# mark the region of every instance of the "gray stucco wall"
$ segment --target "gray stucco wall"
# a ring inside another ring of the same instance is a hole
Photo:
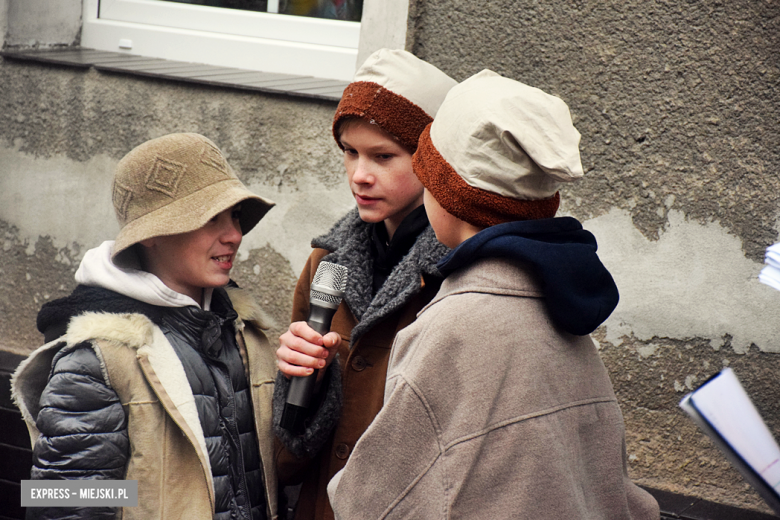
[[[268,335],[274,340],[289,323],[292,289],[310,249],[310,239],[321,233],[353,205],[338,150],[329,131],[335,103],[253,94],[162,81],[4,60],[0,62],[0,230],[3,240],[0,252],[0,349],[26,353],[42,342],[34,324],[37,310],[44,302],[68,294],[74,286],[73,275],[84,251],[114,237],[118,229],[111,204],[111,182],[116,162],[133,147],[149,139],[172,132],[198,131],[218,143],[247,186],[278,203],[252,232],[245,236],[233,277],[257,296],[277,323]]]
[[[82,0],[0,0],[0,31],[4,36],[4,42],[6,47],[47,47],[78,44],[81,32],[81,14]]]
[[[621,303],[607,323],[595,333],[625,414],[631,476],[641,483],[732,504],[765,509],[760,500],[676,408],[680,397],[723,366],[733,366],[775,432],[780,434],[779,333],[780,294],[756,282],[765,246],[777,241],[780,228],[780,134],[776,129],[780,107],[778,57],[780,6],[775,2],[566,2],[423,0],[410,2],[407,47],[460,80],[486,67],[562,97],[569,105],[582,138],[585,180],[562,189],[562,212],[577,217],[598,237],[601,255],[621,288]],[[85,250],[113,237],[117,230],[110,202],[110,183],[115,163],[135,145],[168,132],[195,131],[213,138],[249,187],[279,203],[246,239],[234,275],[260,299],[277,322],[272,338],[287,326],[292,288],[308,253],[310,238],[325,230],[352,205],[339,154],[329,131],[334,104],[0,60],[0,349],[25,353],[41,343],[33,322],[40,304],[68,293],[74,285],[73,274]],[[24,39],[24,25],[15,25],[6,45],[48,45],[34,27],[29,32],[35,41]],[[49,44],[68,44],[78,37],[71,24]],[[17,16],[0,0],[0,26]]]
[[[777,435],[780,431],[780,294],[756,282],[766,246],[778,241],[780,226],[780,133],[776,129],[780,114],[780,3],[733,0],[611,2],[501,0],[475,3],[462,0],[421,0],[411,6],[407,48],[461,80],[486,67],[564,98],[580,131],[585,180],[562,190],[563,212],[577,217],[598,237],[601,255],[621,288],[621,303],[609,321],[595,335],[621,401],[627,425],[631,475],[642,483],[727,503],[765,509],[761,501],[676,408],[682,395],[727,364],[733,367]]]

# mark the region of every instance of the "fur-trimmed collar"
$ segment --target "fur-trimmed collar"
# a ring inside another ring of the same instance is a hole
[[[19,364],[11,379],[12,397],[26,422],[33,427],[40,408],[38,402],[41,392],[51,376],[55,360],[82,343],[89,343],[100,361],[100,366],[105,382],[110,385],[110,378],[100,350],[94,346],[94,341],[105,341],[123,345],[138,350],[147,345],[153,345],[155,341],[155,331],[159,331],[149,317],[139,313],[85,312],[70,319],[64,335],[38,348]],[[31,431],[31,439],[36,440]],[[170,346],[165,342],[167,347],[172,350]]]
[[[174,351],[154,321],[159,321],[159,308],[102,288],[79,286],[71,296],[56,301],[47,307],[44,329],[62,321],[62,331],[46,344],[40,347],[20,364],[12,377],[11,383],[13,398],[27,423],[34,428],[38,407],[37,403],[40,393],[48,380],[55,357],[84,342],[104,341],[122,345],[139,351],[145,349],[150,352],[152,360],[156,360],[165,381],[171,379],[164,376],[167,367],[180,367],[175,372],[175,384],[165,385],[167,390],[183,402],[192,400],[186,378]],[[239,318],[235,323],[236,330],[243,330],[245,322],[263,328],[268,322],[263,311],[248,293],[238,288],[226,288],[227,294]],[[110,381],[99,349],[95,348],[105,380]],[[196,410],[194,416],[190,415],[189,420],[193,425],[198,424]]]
[[[165,395],[166,399],[160,398],[163,403],[168,402],[181,417],[187,427],[183,429],[195,446],[211,490],[213,486],[208,450],[199,418],[197,406],[184,368],[176,352],[160,328],[138,308],[136,312],[121,313],[85,311],[71,317],[64,335],[39,348],[20,364],[12,377],[12,396],[29,428],[31,441],[35,442],[39,434],[34,422],[40,410],[39,399],[50,377],[56,358],[81,345],[87,344],[92,348],[99,360],[103,377],[107,385],[113,386],[103,354],[102,348],[123,348],[135,350],[140,363],[145,366],[144,371],[157,396]],[[230,289],[229,295],[235,310],[242,316],[234,322],[238,330],[244,329],[244,321],[258,324],[263,322],[263,313],[250,297],[239,289]]]
[[[225,287],[225,289],[234,309],[238,315],[239,319],[244,322],[251,323],[259,329],[266,330],[273,324],[273,320],[264,312],[257,302],[248,291],[235,287]]]
[[[370,251],[371,225],[361,220],[356,207],[346,215],[326,234],[313,240],[312,246],[332,251],[322,259],[346,267],[349,271],[345,299],[348,306],[359,322],[352,332],[351,344],[354,345],[358,338],[384,317],[405,305],[421,288],[421,275],[442,278],[436,267],[437,263],[450,249],[438,242],[432,229],[429,225],[420,235],[408,253],[393,270],[379,292],[372,298],[372,259]]]
[[[44,334],[46,342],[52,341],[65,333],[71,318],[87,312],[122,314],[142,314],[158,324],[168,308],[149,304],[102,287],[79,285],[70,295],[44,304],[38,315],[37,324],[39,330]],[[267,329],[272,322],[248,292],[236,287],[227,286],[225,290],[234,309],[242,321],[252,323],[260,329]]]

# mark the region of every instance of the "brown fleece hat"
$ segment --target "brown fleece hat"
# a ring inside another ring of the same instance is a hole
[[[359,118],[377,125],[396,138],[411,152],[416,150],[419,137],[424,128],[431,122],[448,91],[458,83],[432,65],[403,50],[380,49],[367,58],[345,90],[335,114],[332,128],[335,140],[340,148],[339,127],[346,118]]]
[[[217,146],[206,137],[192,132],[166,135],[146,142],[133,149],[118,163],[114,178],[112,199],[121,230],[116,238],[111,258],[116,265],[131,265],[130,259],[124,260],[121,255],[131,246],[148,238],[189,232],[203,227],[212,217],[242,202],[240,222],[243,235],[249,232],[275,203],[250,192],[238,178]]]
[[[563,101],[540,90],[501,76],[489,70],[484,70],[451,89],[432,123],[421,135],[418,149],[413,157],[413,169],[422,183],[445,210],[460,219],[480,227],[487,227],[510,221],[552,218],[557,211],[560,199],[557,189],[561,182],[573,182],[583,175],[579,151],[580,134],[573,126],[568,108]]]

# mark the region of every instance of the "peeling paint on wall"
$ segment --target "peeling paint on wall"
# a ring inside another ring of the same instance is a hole
[[[39,237],[46,236],[51,237],[56,248],[68,247],[78,256],[79,246],[93,246],[116,235],[118,228],[112,207],[110,185],[116,161],[100,155],[85,162],[77,162],[63,157],[39,158],[20,152],[15,148],[4,147],[0,141],[0,219],[18,228],[20,236],[28,244],[27,255],[33,255]],[[23,176],[13,172],[24,172]]]
[[[116,164],[133,146],[167,133],[193,131],[206,135],[218,144],[242,180],[252,189],[279,203],[245,239],[234,272],[237,281],[259,299],[278,323],[270,331],[272,342],[289,321],[292,287],[310,251],[310,239],[322,233],[353,204],[346,182],[341,157],[330,132],[334,103],[189,85],[165,81],[55,67],[37,63],[0,61],[0,202],[0,231],[4,236],[0,256],[0,313],[1,349],[25,354],[40,344],[42,337],[35,328],[35,317],[42,303],[68,294],[75,286],[73,275],[85,251],[115,237],[118,229],[111,201],[111,183]]]
[[[63,156],[37,157],[21,151],[18,146],[3,146],[0,140],[0,222],[6,230],[0,255],[0,271],[6,296],[0,299],[0,310],[6,318],[0,327],[4,340],[0,348],[25,354],[40,344],[40,335],[35,329],[35,316],[42,303],[64,296],[76,285],[73,276],[84,253],[104,241],[114,239],[119,229],[111,201],[111,184],[117,160],[101,155],[83,162]],[[339,182],[323,182],[322,171],[315,174],[298,176],[295,183],[268,185],[257,182],[247,183],[250,189],[278,203],[243,240],[233,277],[257,297],[275,321],[269,332],[272,342],[288,325],[292,294],[297,278],[311,250],[311,239],[327,231],[334,222],[355,205],[344,175]]]
[[[16,227],[27,246],[26,253],[33,256],[38,237],[49,236],[56,248],[69,248],[79,260],[86,248],[95,247],[105,240],[112,240],[119,230],[111,201],[111,184],[117,161],[104,156],[98,156],[86,162],[79,162],[63,157],[37,158],[0,145],[0,163],[5,171],[27,172],[23,175],[0,174],[0,219]],[[298,177],[296,190],[283,185],[271,187],[257,183],[247,183],[250,190],[276,201],[276,205],[251,233],[245,236],[240,250],[239,261],[245,261],[252,250],[270,246],[288,260],[294,273],[300,272],[311,250],[310,245],[311,239],[326,232],[336,220],[355,205],[344,175],[342,184],[325,186],[316,175]],[[69,256],[58,255],[57,259],[67,264],[71,261]]]
[[[717,223],[700,224],[688,221],[680,211],[669,211],[668,224],[656,241],[645,238],[633,225],[631,216],[626,211],[614,209],[605,215],[585,222],[584,226],[596,235],[599,245],[599,255],[614,277],[621,293],[620,304],[606,323],[606,340],[619,346],[626,336],[645,341],[655,338],[684,339],[705,337],[716,351],[726,344],[737,353],[744,353],[752,344],[765,352],[780,352],[776,317],[780,315],[780,293],[758,282],[757,275],[763,265],[745,258],[741,240]]]
[[[247,252],[267,244],[289,261],[293,272],[300,273],[311,251],[310,243],[313,238],[327,232],[336,220],[352,208],[355,204],[346,180],[345,173],[343,184],[335,187],[327,187],[314,178],[305,179],[298,184],[305,189],[298,191],[278,189],[271,189],[253,184],[248,185],[250,189],[275,201],[277,205],[271,209],[255,229],[243,239],[239,260],[245,259]]]

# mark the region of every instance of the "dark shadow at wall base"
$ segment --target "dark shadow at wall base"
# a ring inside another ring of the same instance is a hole
[[[717,503],[693,497],[686,496],[642,486],[643,488],[653,495],[659,503],[662,520],[769,520],[776,519],[776,516]]]
[[[0,351],[0,520],[17,519],[24,519],[24,510],[20,505],[20,481],[30,479],[30,470],[32,463],[32,454],[28,432],[20,413],[11,400],[10,381],[10,376],[24,357],[19,355]]]

